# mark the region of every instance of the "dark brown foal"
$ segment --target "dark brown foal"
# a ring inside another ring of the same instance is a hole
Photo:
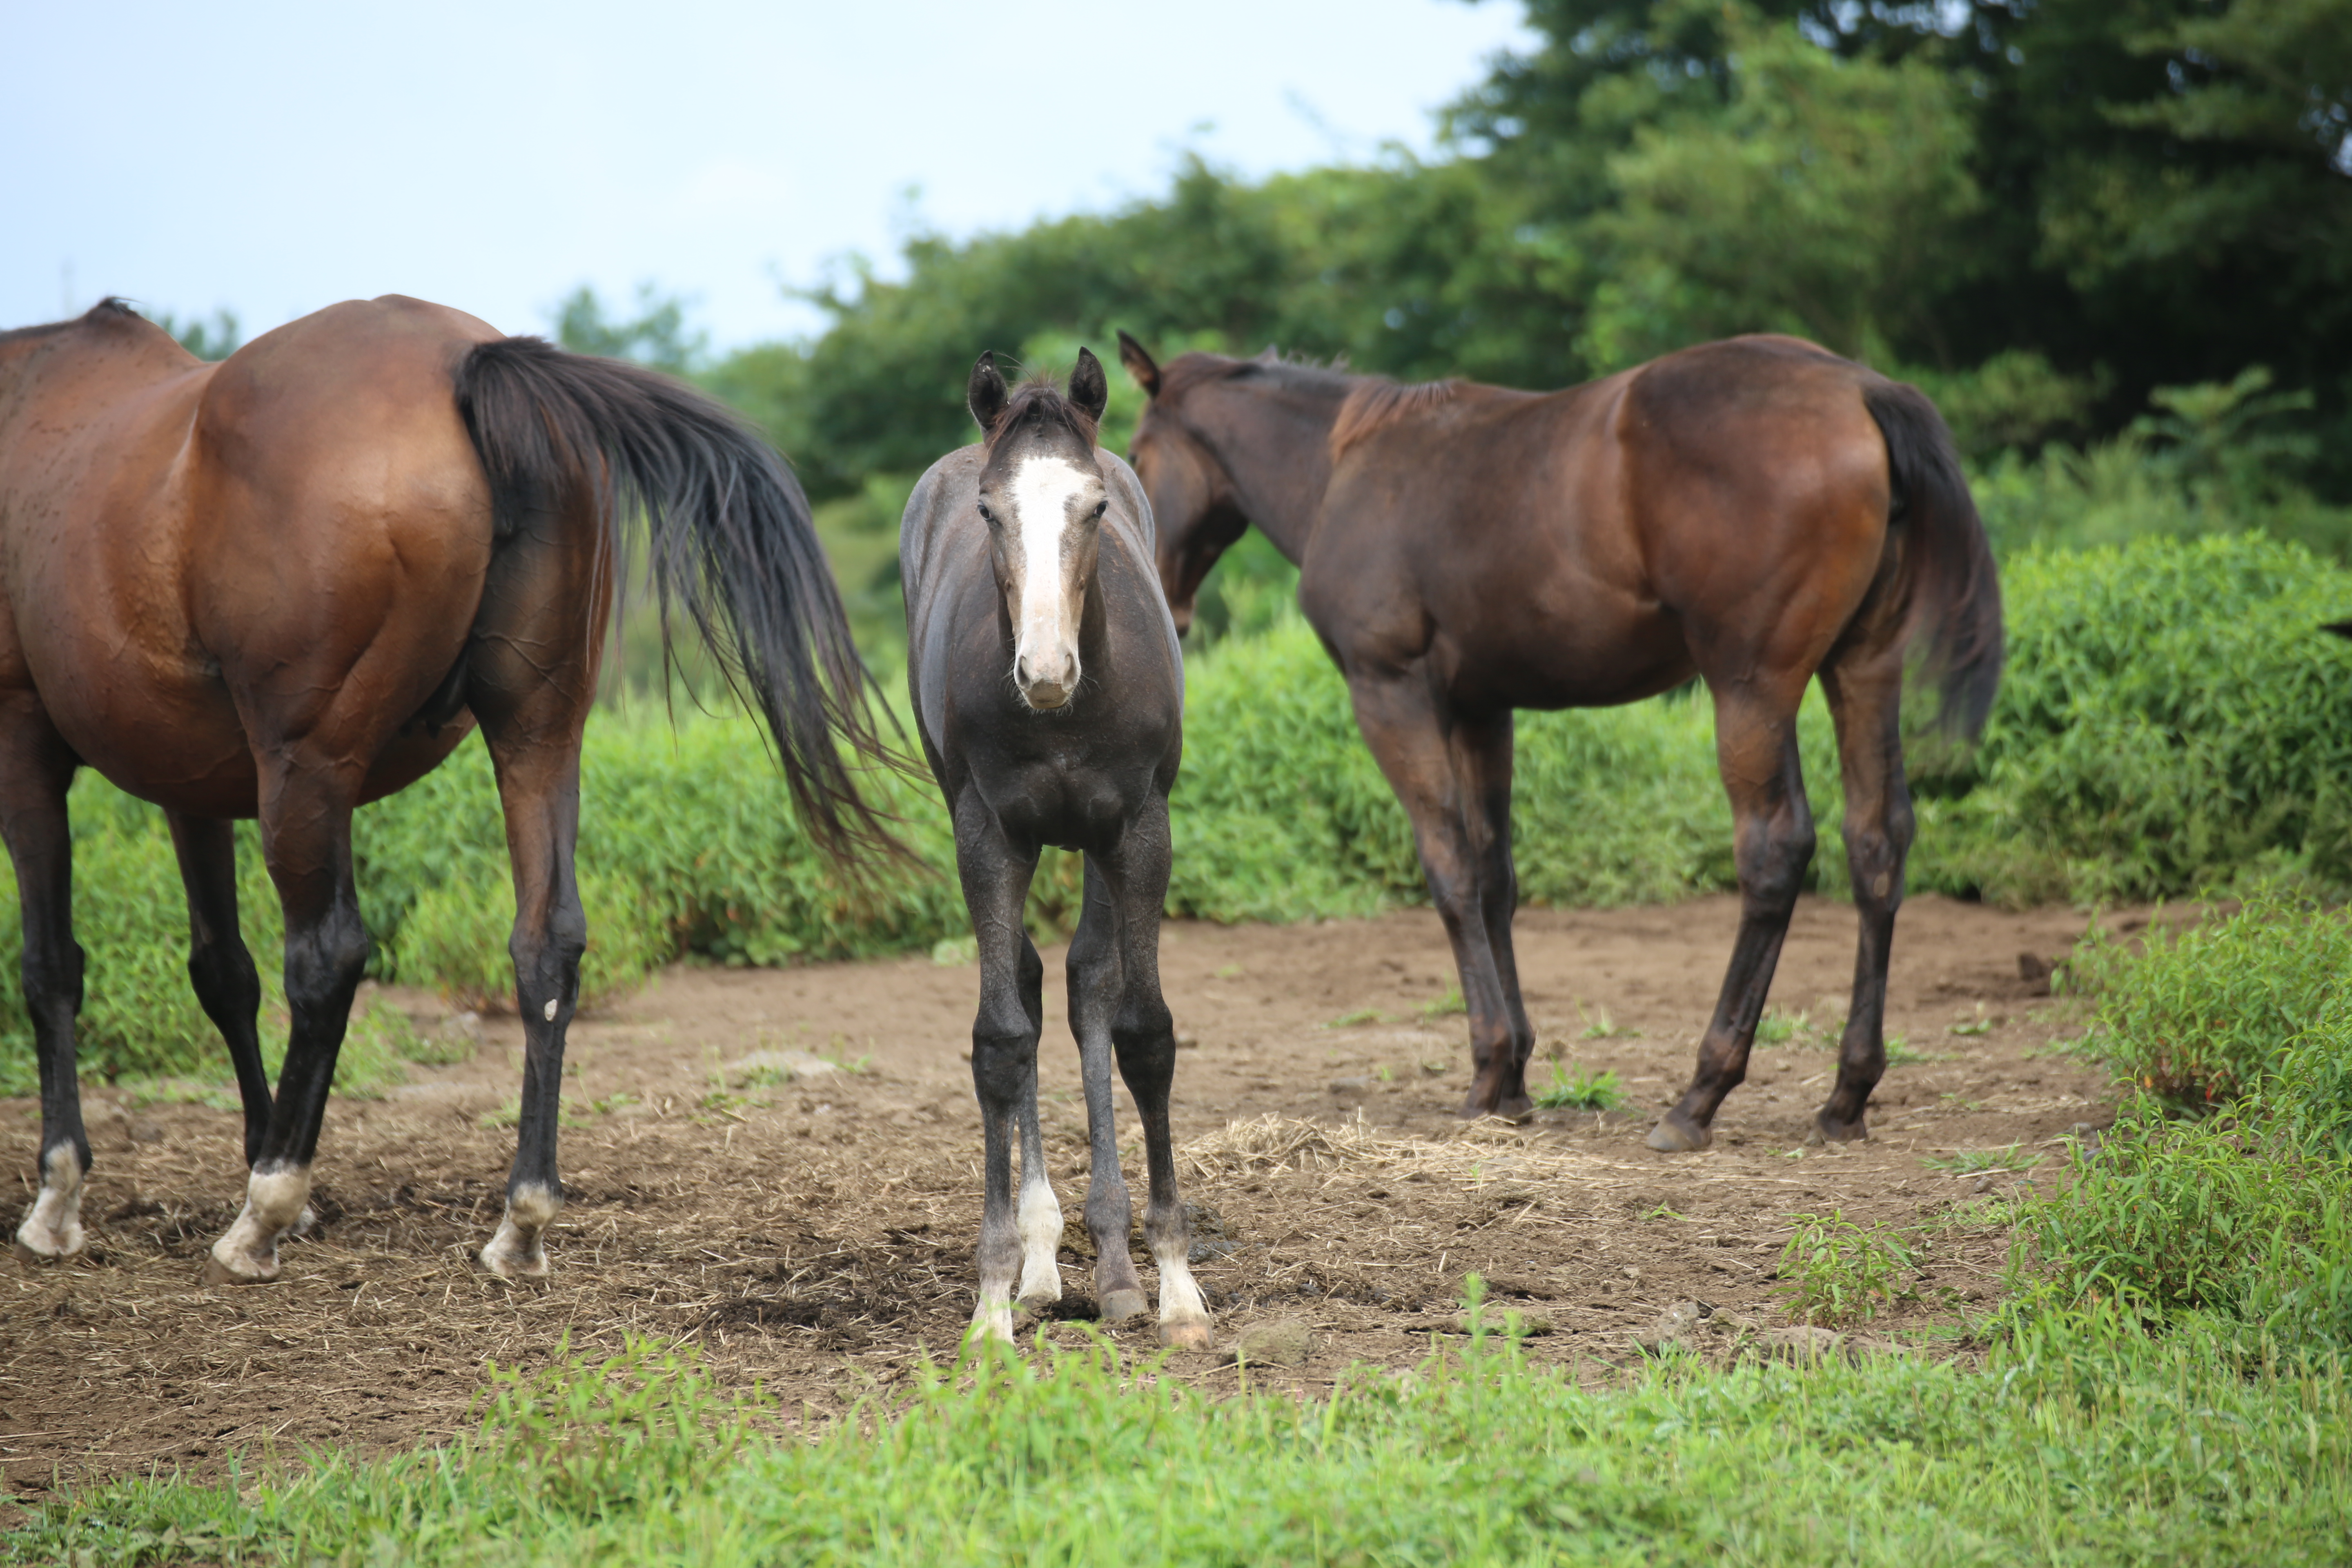
[[[1757,336],[1696,347],[1568,392],[1542,395],[1456,383],[1411,386],[1276,361],[1187,354],[1162,369],[1124,334],[1121,358],[1151,396],[1131,454],[1155,510],[1161,581],[1181,627],[1215,558],[1253,522],[1300,569],[1300,605],[1345,675],[1361,731],[1405,810],[1460,972],[1476,1068],[1462,1113],[1525,1115],[1531,1037],[1510,946],[1517,892],[1511,853],[1512,712],[1630,702],[1700,676],[1716,702],[1718,763],[1733,807],[1743,916],[1692,1085],[1649,1136],[1662,1151],[1704,1148],[1720,1102],[1739,1082],[1815,837],[1798,759],[1795,715],[1807,682],[1821,678],[1837,726],[1846,792],[1845,832],[1862,931],[1836,1084],[1816,1123],[1829,1140],[1866,1137],[1865,1104],[1885,1067],[1882,1025],[1888,956],[1914,820],[1904,776],[1900,714],[1906,650],[1922,637],[1947,731],[1973,737],[1996,691],[2003,644],[1994,564],[1945,426],[1924,395],[1801,340]]]
[[[77,321],[0,334],[0,825],[19,876],[26,997],[44,1086],[39,1193],[16,1231],[20,1257],[52,1260],[81,1250],[80,1193],[91,1156],[79,1113],[74,1040],[83,957],[71,934],[67,786],[84,764],[167,811],[189,900],[193,986],[228,1044],[245,1104],[248,1201],[207,1262],[208,1279],[256,1283],[278,1276],[278,1242],[299,1222],[338,1050],[370,949],[352,880],[352,813],[431,770],[478,721],[497,770],[519,906],[509,946],[527,1042],[520,1123],[504,1221],[481,1257],[499,1275],[544,1274],[543,1232],[562,1204],[555,1143],[562,1054],[587,934],[573,869],[581,744],[627,515],[646,518],[656,592],[683,607],[763,713],[811,828],[836,846],[879,831],[858,800],[835,737],[877,755],[865,681],[799,489],[775,454],[715,403],[636,366],[571,355],[445,308],[390,296],[336,306],[265,335],[218,365],[200,363],[163,331],[110,300]],[[261,987],[238,931],[231,818],[258,816],[266,862],[285,912],[289,1040],[273,1104],[254,1026]]]

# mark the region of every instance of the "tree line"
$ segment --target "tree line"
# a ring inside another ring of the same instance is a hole
[[[819,498],[859,495],[880,476],[909,475],[968,434],[961,388],[976,349],[1056,359],[1123,326],[1160,350],[1283,348],[1409,379],[1454,374],[1532,388],[1569,385],[1695,341],[1749,331],[1796,331],[1927,386],[1974,453],[2262,423],[2260,484],[2352,497],[2352,0],[1521,0],[1538,43],[1507,57],[1444,114],[1442,157],[1405,155],[1251,181],[1189,159],[1162,195],[966,240],[923,235],[905,244],[902,279],[865,271],[811,294],[827,322],[813,339],[700,356],[674,300],[641,295],[635,319],[617,319],[584,292],[565,306],[565,342],[684,366],[769,427]]]

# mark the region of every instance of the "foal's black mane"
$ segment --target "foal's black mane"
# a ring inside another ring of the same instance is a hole
[[[98,324],[122,319],[145,320],[127,301],[117,296],[107,296],[81,316],[51,322],[0,331],[0,345],[57,334],[86,323]]]
[[[992,452],[1001,438],[1026,423],[1066,429],[1092,449],[1097,442],[1097,421],[1067,399],[1048,373],[1040,373],[1024,381],[1011,395],[1002,414],[986,436],[986,444]]]

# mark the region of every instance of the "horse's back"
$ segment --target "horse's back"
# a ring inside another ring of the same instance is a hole
[[[261,336],[214,367],[155,363],[113,387],[110,412],[84,435],[86,477],[49,494],[34,528],[12,507],[0,566],[19,669],[77,753],[132,792],[205,815],[248,815],[256,784],[251,752],[311,731],[337,706],[420,704],[453,665],[478,608],[492,539],[488,489],[455,405],[450,374],[468,344],[498,334],[457,311],[398,298],[337,305]],[[394,770],[409,778],[430,763],[419,756]],[[457,735],[426,748],[437,759]]]
[[[1880,565],[1887,516],[1885,449],[1862,396],[1873,373],[1798,339],[1757,336],[1697,346],[1562,392],[1536,395],[1471,386],[1423,408],[1341,457],[1307,561],[1301,594],[1318,629],[1369,663],[1401,666],[1437,647],[1476,700],[1516,708],[1603,704],[1642,697],[1688,677],[1694,630],[1727,619],[1755,623],[1805,595],[1851,612]]]

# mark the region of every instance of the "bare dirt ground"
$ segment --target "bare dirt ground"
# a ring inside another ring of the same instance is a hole
[[[297,1458],[303,1446],[404,1447],[463,1431],[487,1363],[541,1365],[560,1343],[608,1352],[630,1331],[695,1341],[716,1367],[822,1416],[906,1378],[920,1352],[951,1358],[971,1307],[981,1141],[965,1058],[978,971],[922,958],[768,971],[675,968],[642,994],[574,1027],[562,1160],[571,1204],[549,1242],[558,1272],[549,1289],[508,1286],[471,1262],[497,1220],[513,1132],[497,1123],[519,1088],[520,1026],[493,1017],[472,1062],[421,1068],[384,1100],[336,1101],[317,1164],[318,1233],[284,1247],[285,1279],[268,1289],[205,1289],[201,1258],[242,1202],[236,1117],[194,1105],[137,1106],[94,1088],[89,1256],[62,1268],[0,1268],[0,1476],[17,1493],[155,1468],[216,1472],[231,1452]],[[1406,1367],[1426,1356],[1472,1270],[1557,1330],[1527,1344],[1537,1360],[1624,1363],[1632,1331],[1686,1298],[1769,1315],[1775,1260],[1795,1212],[1911,1224],[1986,1191],[2063,1179],[2063,1136],[2109,1113],[2099,1075],[2047,1048],[2080,1026],[2020,972],[2020,954],[2063,954],[2084,923],[2066,910],[2013,913],[1924,897],[1906,907],[1898,933],[1887,1027],[1908,1043],[1872,1103],[1873,1142],[1842,1150],[1804,1146],[1834,1059],[1817,1028],[1760,1050],[1705,1154],[1660,1156],[1641,1144],[1654,1113],[1685,1083],[1736,924],[1736,902],[1719,897],[1664,909],[1521,913],[1519,959],[1543,1057],[1619,1074],[1632,1099],[1618,1114],[1542,1112],[1524,1130],[1454,1120],[1468,1066],[1462,1018],[1426,1013],[1454,979],[1438,919],[1427,910],[1301,927],[1170,925],[1162,962],[1181,1038],[1175,1132],[1193,1148],[1185,1195],[1214,1215],[1195,1246],[1223,1345],[1254,1321],[1305,1319],[1319,1347],[1291,1385],[1322,1390],[1354,1363]],[[1781,959],[1773,1006],[1836,1026],[1851,977],[1852,909],[1808,899]],[[1083,1114],[1055,951],[1047,953],[1045,1121],[1056,1190],[1075,1222],[1086,1184]],[[2000,1233],[1958,1233],[1930,1248],[1919,1299],[1894,1321],[1915,1329],[1987,1295],[2003,1252]],[[1354,1151],[1339,1160],[1247,1158],[1232,1123],[1271,1115],[1276,1145],[1311,1119]],[[30,1193],[37,1106],[0,1101],[18,1194],[0,1213],[12,1232]],[[814,1051],[854,1068],[780,1083],[729,1065],[758,1051]],[[1928,1159],[2017,1143],[2041,1162],[2024,1175],[1953,1176]],[[1179,1356],[1168,1374],[1229,1388],[1238,1374],[1212,1356]],[[1068,1313],[1089,1310],[1090,1263],[1065,1247]],[[396,994],[427,1032],[456,1026],[429,996]],[[1155,1343],[1148,1320],[1118,1336],[1141,1353]],[[1139,1153],[1123,1089],[1122,1141]]]

